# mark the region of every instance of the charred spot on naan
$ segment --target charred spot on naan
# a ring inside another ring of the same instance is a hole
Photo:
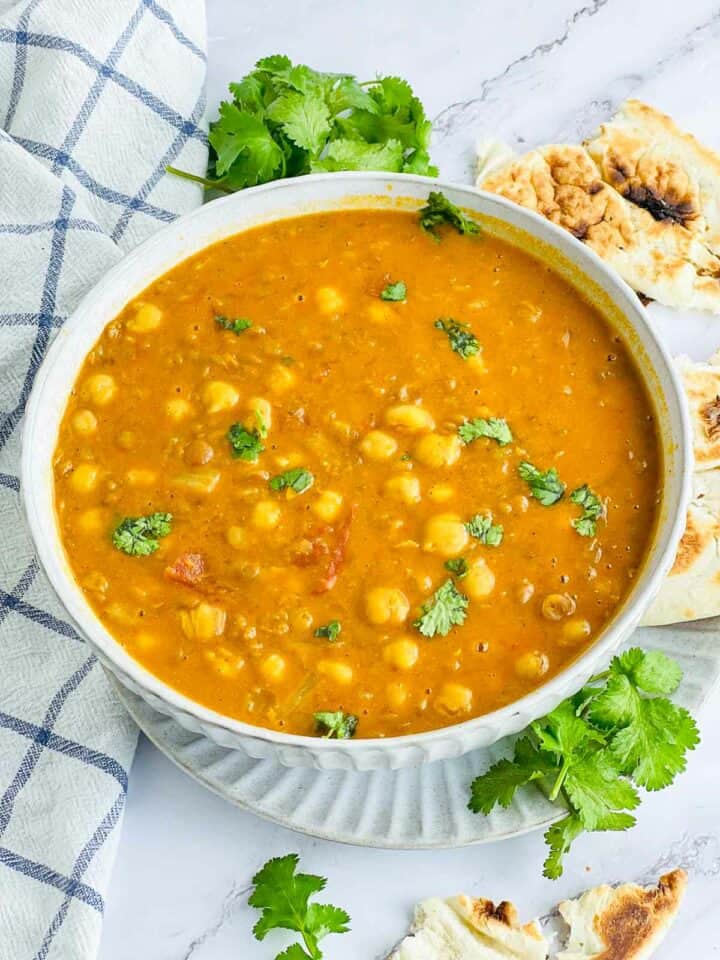
[[[687,572],[695,565],[698,557],[702,555],[713,540],[716,534],[716,522],[695,507],[691,505],[688,511],[685,530],[679,544],[674,563],[669,576],[677,576]]]

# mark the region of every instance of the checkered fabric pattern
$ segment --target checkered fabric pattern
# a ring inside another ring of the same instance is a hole
[[[99,664],[67,618],[38,565],[23,519],[18,473],[21,421],[34,377],[54,334],[88,288],[133,245],[202,200],[197,186],[164,174],[169,163],[200,173],[207,163],[204,127],[205,31],[203,0],[0,0],[0,320],[0,960],[86,960],[97,954],[106,889],[118,835],[136,732],[118,703]]]

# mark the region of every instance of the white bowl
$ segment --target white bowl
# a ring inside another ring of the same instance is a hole
[[[312,176],[272,183],[217,200],[164,228],[126,257],[87,295],[58,334],[36,378],[27,409],[21,462],[22,487],[29,523],[43,567],[74,622],[107,668],[128,688],[190,730],[206,735],[222,746],[241,748],[255,758],[273,758],[284,765],[367,770],[394,768],[462,755],[521,729],[577,690],[634,628],[667,574],[683,529],[690,484],[691,436],[682,390],[668,356],[650,326],[636,295],[592,251],[556,226],[502,198],[465,187],[416,176],[375,173],[344,173]],[[537,254],[591,297],[631,349],[654,403],[663,447],[662,498],[656,532],[644,564],[625,603],[586,652],[554,678],[521,699],[491,713],[436,731],[384,739],[326,740],[266,730],[223,715],[197,703],[160,680],[129,655],[95,616],[74,578],[61,546],[54,508],[52,459],[64,406],[84,360],[108,322],[156,278],[202,248],[251,226],[308,212],[353,207],[421,206],[431,189],[441,189],[451,201],[478,214],[488,229]]]

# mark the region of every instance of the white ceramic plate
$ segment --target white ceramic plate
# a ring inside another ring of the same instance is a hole
[[[548,802],[535,787],[521,790],[509,810],[496,810],[488,817],[472,814],[467,808],[470,781],[511,750],[512,738],[506,738],[489,747],[474,750],[463,756],[399,770],[366,772],[283,767],[268,760],[256,760],[243,751],[224,748],[198,733],[191,732],[166,715],[153,710],[147,702],[116,682],[116,688],[126,707],[150,740],[183,770],[207,788],[240,807],[297,832],[354,845],[401,849],[424,849],[462,846],[502,839],[547,826],[562,814],[561,808]],[[686,674],[676,699],[696,714],[711,692],[720,673],[719,619],[677,626],[639,629],[626,645],[661,650],[678,661]]]

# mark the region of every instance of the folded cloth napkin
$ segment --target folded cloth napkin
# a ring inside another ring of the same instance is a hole
[[[207,155],[204,129],[205,31],[203,0],[25,0],[15,3],[0,0],[0,415],[0,960],[87,960],[97,953],[105,895],[116,844],[136,735],[99,664],[72,626],[38,566],[24,521],[17,473],[23,412],[38,367],[54,335],[85,292],[131,247],[202,200],[197,186],[165,174],[165,166],[172,163],[198,173],[204,170]]]

